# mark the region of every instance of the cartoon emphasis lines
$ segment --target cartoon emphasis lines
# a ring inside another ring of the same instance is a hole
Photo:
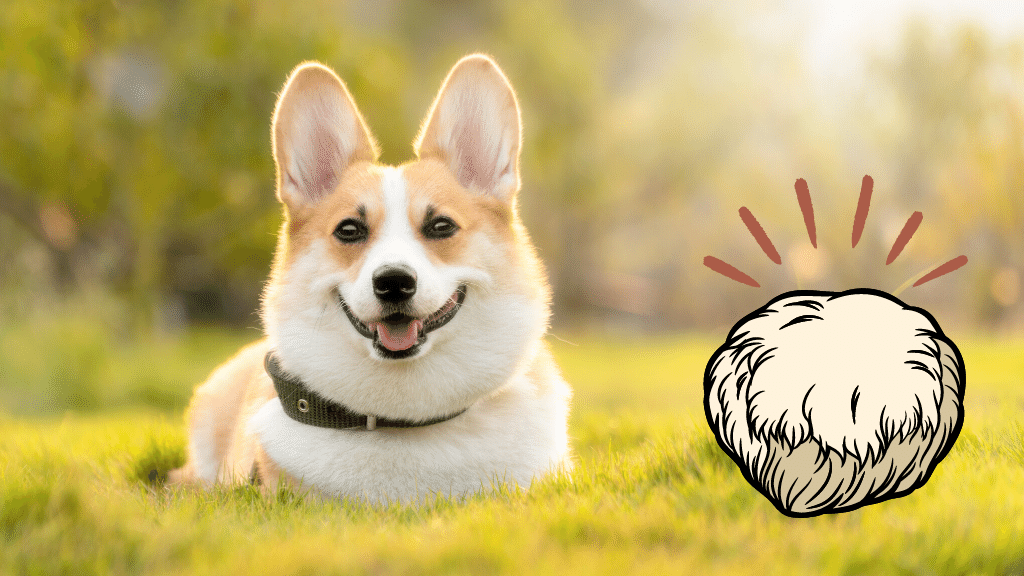
[[[741,219],[764,253],[771,261],[778,265],[782,264],[781,257],[762,227],[748,208],[742,206],[739,210]],[[862,186],[854,219],[852,234],[852,247],[857,247],[867,220],[873,188],[873,180],[870,175],[865,175],[862,181]],[[801,178],[796,181],[795,190],[811,245],[817,249],[817,234],[812,200],[807,182]],[[896,260],[911,239],[923,220],[923,214],[916,210],[909,218],[889,251],[885,264],[889,265]],[[731,265],[711,255],[705,257],[703,262],[706,267],[735,281],[756,288],[761,286],[755,279]],[[936,267],[913,283],[914,288],[958,269],[966,264],[968,260],[965,255],[961,255]]]

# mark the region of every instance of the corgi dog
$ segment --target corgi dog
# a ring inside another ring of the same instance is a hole
[[[371,502],[417,502],[434,495],[462,497],[503,481],[527,487],[533,479],[571,465],[566,423],[571,393],[543,340],[548,325],[550,292],[542,266],[517,213],[521,119],[516,95],[501,69],[487,56],[473,55],[460,60],[448,74],[413,145],[417,159],[396,167],[377,164],[377,146],[343,81],[327,66],[306,62],[292,72],[276,104],[272,133],[279,199],[285,212],[272,272],[261,305],[266,338],[243,349],[196,388],[188,412],[187,464],[171,473],[172,482],[203,484],[256,481],[272,488],[283,480],[328,496],[351,497]]]

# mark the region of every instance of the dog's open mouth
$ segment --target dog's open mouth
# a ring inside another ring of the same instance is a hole
[[[416,354],[420,346],[425,340],[428,333],[445,325],[456,315],[466,296],[466,285],[460,285],[441,308],[426,318],[419,318],[400,312],[393,313],[377,321],[364,323],[355,316],[339,294],[341,306],[352,324],[361,335],[372,340],[375,348],[383,357],[393,359],[407,358]]]

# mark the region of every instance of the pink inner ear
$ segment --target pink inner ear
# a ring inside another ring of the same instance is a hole
[[[507,201],[519,190],[518,172],[520,119],[515,96],[507,80],[492,61],[480,55],[463,58],[450,72],[435,102],[417,145],[417,155],[434,155],[444,160],[462,185]]]
[[[451,142],[453,155],[451,162],[458,179],[463,186],[469,188],[474,186],[484,191],[494,193],[499,185],[499,179],[508,166],[508,160],[501,158],[503,140],[507,135],[501,132],[488,134],[484,133],[485,128],[477,118],[466,119],[455,127]]]
[[[475,126],[463,125],[458,133],[454,142],[457,156],[455,160],[458,166],[457,175],[460,182],[464,187],[469,188],[474,184],[488,190],[488,175],[483,173],[481,169],[484,164],[476,155],[480,153],[480,139]]]
[[[334,190],[339,180],[339,174],[345,164],[344,154],[337,139],[332,135],[331,131],[321,126],[315,126],[308,142],[308,148],[297,148],[298,155],[296,159],[300,173],[301,191],[309,200],[316,201],[324,197]]]

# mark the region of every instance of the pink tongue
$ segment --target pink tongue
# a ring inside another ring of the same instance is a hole
[[[381,343],[384,347],[392,351],[400,351],[409,349],[416,344],[419,338],[419,333],[423,326],[422,320],[416,319],[403,326],[399,325],[393,326],[386,323],[376,323],[374,324]]]

